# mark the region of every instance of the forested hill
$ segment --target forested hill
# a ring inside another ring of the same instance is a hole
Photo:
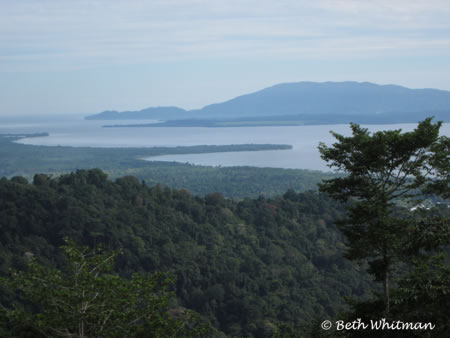
[[[224,198],[221,194],[209,194],[204,197],[196,197],[184,190],[174,190],[157,186],[150,188],[133,177],[124,177],[111,182],[101,170],[82,171],[54,178],[41,174],[35,176],[32,183],[21,177],[0,179],[0,273],[4,275],[11,267],[22,269],[31,255],[48,266],[58,266],[61,262],[59,247],[66,236],[81,244],[93,246],[103,243],[107,248],[124,250],[117,260],[116,271],[127,277],[135,272],[173,271],[176,276],[175,291],[180,305],[198,311],[216,328],[229,336],[269,337],[276,332],[305,332],[314,320],[333,319],[344,306],[346,296],[361,296],[373,286],[362,267],[353,264],[343,258],[343,238],[334,226],[334,220],[344,212],[342,207],[322,194],[286,192],[283,196],[271,199],[262,198],[247,199],[237,202]],[[1,303],[8,306],[15,297],[4,288],[1,292]]]
[[[317,123],[349,123],[344,117],[349,116],[359,123],[396,123],[417,122],[431,115],[443,120],[447,120],[450,109],[450,92],[436,89],[412,89],[395,85],[381,85],[365,82],[325,82],[321,83],[309,82],[297,82],[280,84],[234,98],[224,102],[209,105],[197,110],[184,111],[178,108],[149,108],[135,112],[105,112],[88,116],[87,119],[97,119],[108,120],[145,118],[150,119],[175,120],[194,119],[226,119],[278,117],[286,120],[290,116],[299,116],[300,120],[313,120]],[[341,118],[336,120],[336,115]]]

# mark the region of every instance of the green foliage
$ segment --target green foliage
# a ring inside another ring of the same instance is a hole
[[[173,162],[149,162],[146,166],[124,169],[113,169],[107,170],[111,177],[119,177],[125,175],[131,175],[145,181],[147,185],[162,184],[177,189],[185,189],[196,195],[206,195],[210,193],[219,192],[229,198],[256,198],[261,195],[272,197],[284,194],[289,188],[299,192],[311,190],[317,190],[317,184],[323,180],[338,176],[334,174],[317,171],[294,169],[243,167],[213,167],[185,164]]]
[[[405,321],[416,322],[429,322],[434,323],[437,327],[433,333],[434,336],[445,335],[449,332],[450,326],[450,310],[448,306],[450,299],[450,266],[447,261],[443,252],[441,254],[428,257],[417,258],[413,261],[412,266],[408,274],[401,279],[398,284],[398,288],[393,295],[393,315],[400,318]]]
[[[432,124],[430,119],[426,119],[412,132],[401,133],[401,130],[375,132],[372,136],[369,131],[355,124],[351,124],[352,136],[348,138],[332,132],[338,142],[329,147],[322,143],[319,147],[322,159],[328,162],[330,167],[334,167],[350,175],[340,178],[332,179],[321,184],[321,189],[337,199],[345,201],[352,197],[371,203],[379,204],[384,208],[388,207],[393,200],[402,197],[411,197],[410,194],[417,195],[416,189],[423,187],[426,180],[431,180],[432,165],[439,163],[442,167],[442,171],[448,170],[448,161],[444,169],[443,153],[435,153],[443,149],[441,144],[445,138],[438,139],[441,123]]]
[[[415,277],[417,283],[421,283],[421,272],[427,266],[432,267],[430,260],[434,253],[439,252],[443,246],[450,244],[448,222],[429,218],[419,213],[407,214],[400,206],[399,201],[408,200],[417,203],[423,192],[440,194],[445,198],[449,194],[448,176],[450,165],[447,137],[439,137],[440,122],[433,124],[429,118],[420,123],[414,131],[403,133],[399,130],[378,132],[371,135],[368,130],[351,123],[352,136],[348,137],[333,133],[338,142],[329,147],[323,144],[319,146],[322,158],[332,166],[349,175],[326,181],[320,185],[320,190],[341,201],[348,202],[347,217],[338,222],[340,228],[347,238],[349,249],[346,254],[348,258],[368,262],[370,273],[383,284],[384,315],[399,315],[391,312],[391,289],[395,288],[395,283],[410,285]],[[434,297],[429,295],[430,306],[437,306]],[[364,306],[357,308],[356,315],[361,316]],[[433,290],[443,295],[449,290],[437,289]],[[406,300],[400,300],[394,297],[395,302],[405,304]],[[415,260],[418,256],[422,259],[420,264]],[[377,306],[372,306],[373,315]],[[395,311],[399,311],[399,306],[395,306]],[[409,277],[404,276],[409,273]]]
[[[444,136],[439,137],[439,141],[434,144],[431,150],[433,155],[430,159],[430,167],[431,173],[436,179],[428,184],[425,189],[425,192],[440,195],[446,199],[450,198],[450,191],[449,187],[450,183],[450,138]]]
[[[218,330],[230,336],[249,336],[262,337],[279,332],[297,332],[305,335],[311,322],[317,318],[332,318],[346,308],[344,297],[360,297],[373,286],[365,271],[342,258],[345,249],[343,237],[333,224],[335,219],[343,216],[343,208],[325,195],[312,192],[298,193],[291,190],[282,196],[271,198],[244,199],[237,202],[216,193],[201,197],[195,197],[185,190],[174,190],[157,185],[150,188],[133,177],[123,177],[112,182],[99,170],[82,170],[46,180],[37,179],[33,184],[5,179],[0,179],[0,270],[5,275],[10,267],[23,271],[30,255],[47,268],[64,270],[64,261],[58,248],[64,244],[61,240],[65,235],[90,248],[102,245],[109,250],[119,250],[123,253],[116,257],[115,272],[128,280],[135,273],[171,272],[175,277],[174,289],[177,299],[169,302],[171,308],[184,307],[198,312]],[[5,306],[20,301],[11,290],[0,290],[1,301]]]
[[[159,273],[148,275],[134,274],[128,281],[112,273],[114,259],[117,253],[112,251],[90,250],[86,247],[77,247],[73,241],[65,240],[66,244],[63,248],[66,264],[63,270],[48,269],[34,262],[30,263],[27,270],[12,273],[11,279],[4,280],[10,289],[18,289],[22,297],[32,304],[27,307],[16,307],[4,312],[10,330],[9,334],[13,336],[27,334],[37,337],[88,337],[172,337],[185,336],[198,337],[205,333],[206,327],[191,330],[192,314],[188,311],[181,311],[176,319],[167,313],[169,294],[167,288],[172,282],[166,275]]]

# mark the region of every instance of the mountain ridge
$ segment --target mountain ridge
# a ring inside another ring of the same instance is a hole
[[[222,102],[207,105],[200,109],[186,110],[176,107],[152,107],[137,111],[129,111],[123,112],[107,111],[85,117],[88,119],[116,120],[123,119],[161,119],[166,120],[189,119],[230,119],[246,117],[257,117],[299,115],[359,115],[363,116],[381,114],[410,113],[425,113],[429,115],[435,112],[450,112],[450,91],[428,88],[414,89],[392,84],[381,85],[368,82],[356,82],[352,81],[338,82],[305,82],[280,83],[252,93],[244,94]]]

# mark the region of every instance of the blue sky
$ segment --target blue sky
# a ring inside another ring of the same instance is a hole
[[[48,114],[86,114],[109,110],[133,110],[153,106],[175,105],[187,109],[198,108],[211,103],[219,102],[282,82],[313,81],[367,81],[382,84],[398,84],[413,88],[435,88],[450,90],[450,0],[277,0],[75,0],[0,0],[0,116]]]

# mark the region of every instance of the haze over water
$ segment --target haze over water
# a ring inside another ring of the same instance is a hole
[[[186,162],[194,164],[216,166],[248,166],[322,170],[326,171],[330,170],[320,158],[317,148],[320,141],[330,145],[335,139],[329,134],[331,130],[344,135],[350,135],[350,128],[347,124],[335,125],[256,127],[238,127],[216,128],[186,127],[107,128],[102,128],[106,121],[90,121],[84,120],[79,117],[73,117],[69,119],[24,122],[19,120],[2,121],[0,125],[0,133],[22,133],[49,132],[51,136],[21,139],[19,143],[34,145],[57,146],[120,147],[168,147],[202,145],[259,144],[287,144],[292,145],[294,149],[247,152],[237,152],[177,155],[169,155],[147,158],[147,160]],[[397,124],[393,125],[365,125],[372,132],[380,130],[392,129],[413,130],[417,124]],[[450,124],[446,123],[441,127],[441,135],[450,135]],[[149,123],[149,121],[133,121],[133,123]],[[120,124],[126,124],[130,121],[121,121]]]

